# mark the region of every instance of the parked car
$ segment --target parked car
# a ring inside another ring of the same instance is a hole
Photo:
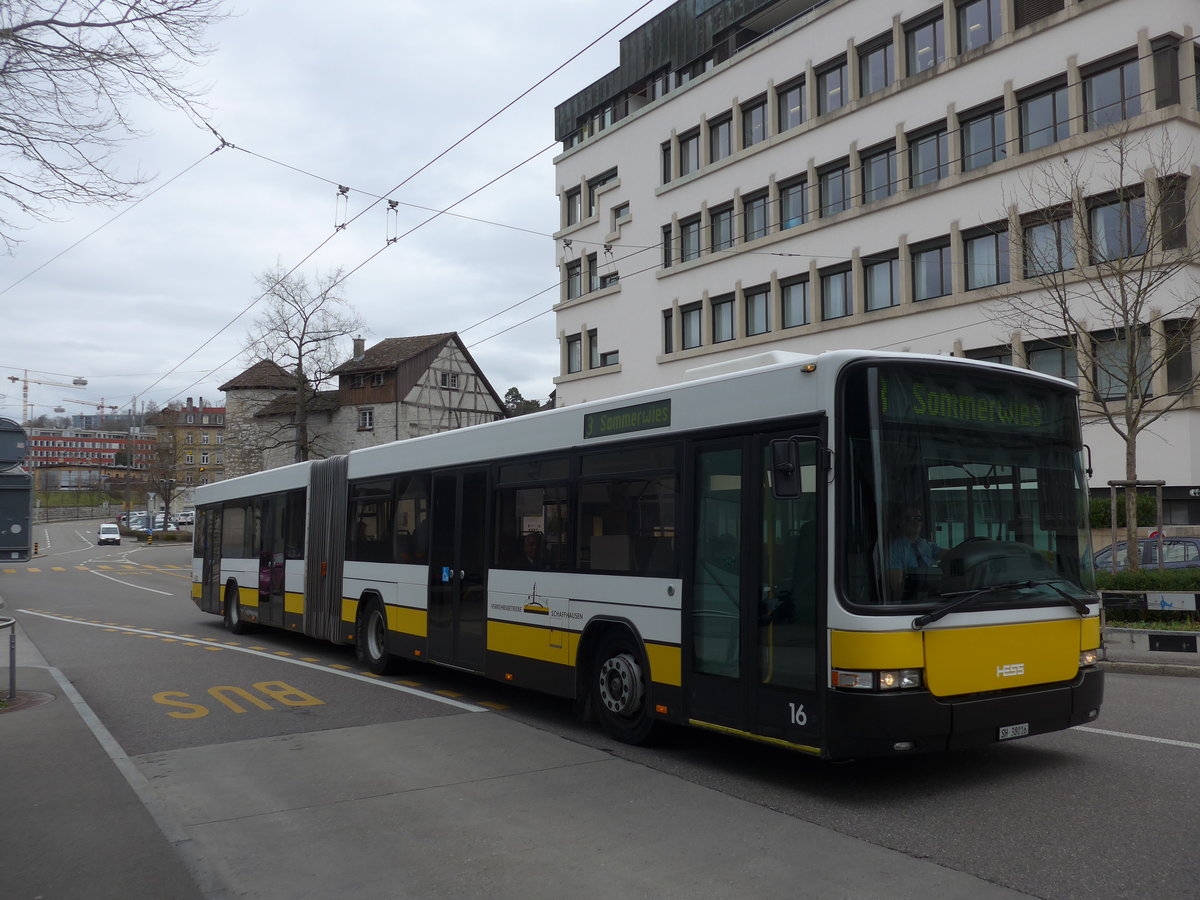
[[[1192,537],[1164,537],[1162,541],[1163,549],[1163,567],[1167,569],[1194,567],[1200,567],[1200,538]],[[1137,553],[1140,567],[1146,569],[1158,569],[1158,538],[1146,538],[1137,540]],[[1095,553],[1095,566],[1098,571],[1112,571],[1112,546],[1106,546]],[[1117,543],[1117,570],[1122,571],[1128,567],[1127,542],[1122,541]]]
[[[112,523],[104,523],[99,526],[97,537],[97,544],[101,545],[108,544],[114,544],[118,546],[121,544],[121,535],[118,524]]]
[[[194,524],[194,510],[182,510],[176,517],[176,524],[183,526],[190,526]]]

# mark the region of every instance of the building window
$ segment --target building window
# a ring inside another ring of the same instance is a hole
[[[578,373],[582,371],[582,338],[580,334],[576,334],[566,337],[566,369],[568,374]]]
[[[1148,234],[1146,218],[1145,197],[1140,195],[1113,198],[1093,206],[1089,209],[1089,229],[1091,262],[1096,263],[1145,254],[1148,249]]]
[[[818,114],[825,114],[841,108],[848,102],[848,90],[847,65],[844,57],[838,62],[825,68],[817,73],[817,86]]]
[[[663,268],[667,268],[671,267],[673,260],[673,231],[671,225],[664,225],[662,228],[662,262]]]
[[[373,409],[367,408],[358,410],[358,431],[369,431],[374,429],[374,416]],[[202,458],[202,463],[207,461]]]
[[[943,19],[940,15],[934,18],[906,27],[907,74],[912,75],[931,69],[946,59]]]
[[[806,278],[781,284],[782,300],[782,328],[790,328],[811,323],[809,300],[809,281]]]
[[[702,304],[697,303],[680,308],[681,324],[681,343],[684,350],[700,347],[702,342]]]
[[[1165,338],[1164,355],[1166,359],[1167,389],[1169,393],[1178,393],[1191,390],[1193,386],[1192,355],[1193,335],[1193,325],[1189,320],[1165,322]]]
[[[600,368],[600,355],[597,330],[594,329],[587,332],[587,341],[589,358],[588,369]]]
[[[192,465],[194,461],[194,457],[193,453],[186,453],[184,461],[186,465]],[[39,455],[41,452],[39,450]]]
[[[206,452],[202,452],[200,455],[200,465],[209,465],[209,454]]]
[[[666,184],[670,182],[673,176],[672,165],[672,146],[670,142],[666,142],[661,145],[661,183]]]
[[[459,373],[443,372],[440,375],[440,384],[441,388],[449,390],[457,390],[459,387]]]
[[[1065,139],[1069,136],[1069,119],[1067,89],[1064,85],[1029,97],[1019,101],[1019,115],[1021,134],[1021,151],[1027,152],[1044,147]]]
[[[582,265],[580,260],[574,260],[566,264],[566,280],[567,298],[572,299],[581,296],[582,292]]]
[[[777,96],[778,110],[777,108],[778,131],[782,132],[802,124],[807,118],[806,86],[804,81],[800,80],[778,90]]]
[[[820,211],[822,217],[830,216],[848,209],[850,205],[850,187],[849,168],[847,163],[820,172],[818,176]]]
[[[911,136],[909,140],[911,183],[913,188],[932,183],[949,175],[948,149],[948,140],[946,131],[943,127],[933,131],[929,131],[917,136]]]
[[[744,293],[746,317],[746,335],[756,335],[770,332],[770,293],[768,288],[764,286],[748,290]]]
[[[701,251],[701,224],[699,216],[679,222],[681,246],[681,260],[685,262],[698,258]]]
[[[1014,26],[1019,28],[1048,16],[1055,12],[1061,11],[1064,7],[1064,0],[1014,0]]]
[[[1013,360],[1011,349],[1007,347],[993,347],[965,352],[965,356],[970,359],[1005,365],[1012,366]]]
[[[665,310],[663,313],[663,350],[664,354],[670,354],[674,352],[674,334],[673,332],[674,320],[673,310]]]
[[[372,386],[382,386],[384,382],[384,373],[372,373]]]
[[[712,316],[712,343],[731,341],[736,337],[734,313],[735,304],[733,296],[724,296],[713,300],[711,304]]]
[[[568,227],[578,224],[581,220],[581,189],[577,187],[567,191],[565,195],[565,223]]]
[[[1136,60],[1097,73],[1084,79],[1085,128],[1090,131],[1122,121],[1141,112],[1140,86],[1138,64]]]
[[[768,230],[767,207],[767,195],[764,191],[744,198],[743,207],[744,241],[751,241],[766,236]]]
[[[1069,215],[1046,212],[1029,219],[1023,228],[1024,250],[1024,274],[1026,278],[1049,274],[1073,268],[1075,263],[1072,220]]]
[[[612,169],[589,181],[588,184],[588,216],[591,217],[598,214],[598,194],[601,187],[617,178],[617,169]]]
[[[1127,395],[1126,386],[1132,374],[1135,383],[1130,386],[1133,396],[1152,397],[1151,382],[1150,335],[1144,330],[1138,333],[1132,358],[1126,334],[1117,332],[1094,335],[1095,382],[1098,400],[1124,400]]]
[[[913,299],[919,301],[950,294],[952,289],[951,253],[949,243],[945,242],[914,249],[911,254],[912,264]]]
[[[1004,225],[996,225],[981,230],[965,233],[963,237],[966,288],[969,290],[1009,282],[1009,237]]]
[[[972,0],[958,7],[958,31],[960,52],[966,52],[985,45],[1001,36],[1000,0]]]
[[[1002,107],[961,121],[963,171],[969,171],[1003,159],[1006,155],[1005,142],[1004,112]]]
[[[896,192],[897,174],[896,153],[893,145],[881,150],[869,151],[861,157],[863,185],[863,201],[868,203],[885,198]]]
[[[743,148],[749,147],[762,141],[767,137],[767,105],[765,99],[760,99],[742,106],[742,144]]]
[[[679,137],[680,161],[680,175],[684,176],[696,171],[700,168],[700,136],[698,131]]]
[[[1031,370],[1076,382],[1078,373],[1075,349],[1065,338],[1062,341],[1052,341],[1030,342],[1025,344],[1027,367]]]
[[[210,434],[206,432],[201,434],[201,445],[210,445]]]
[[[860,94],[864,96],[887,87],[895,81],[894,54],[893,46],[890,40],[885,43],[859,52]]]
[[[852,273],[849,268],[821,274],[822,308],[822,320],[828,320],[849,316],[853,311]]]
[[[806,180],[800,180],[780,186],[780,228],[785,229],[794,227],[807,221],[807,207],[808,197]]]
[[[588,281],[588,292],[599,290],[600,284],[599,271],[597,261],[597,254],[593,253],[586,256]]]
[[[715,252],[730,249],[733,245],[733,211],[731,206],[725,206],[710,213],[711,250]]]
[[[351,384],[352,388],[361,388],[365,386],[365,375],[359,374],[351,376]]]
[[[896,257],[888,259],[877,259],[863,264],[863,272],[866,310],[877,310],[899,305],[899,261]]]
[[[732,121],[729,115],[709,124],[709,154],[710,162],[716,162],[731,155],[733,150],[732,143]]]

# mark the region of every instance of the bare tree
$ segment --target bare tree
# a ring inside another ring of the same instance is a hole
[[[187,69],[210,51],[203,38],[208,26],[225,17],[218,0],[6,0],[0,4],[0,154],[6,158],[5,170],[0,172],[0,238],[11,253],[22,218],[46,219],[53,208],[76,203],[113,203],[128,199],[148,178],[120,173],[111,156],[120,144],[135,135],[126,107],[132,98],[146,98],[195,116],[196,92],[182,81]]]
[[[998,291],[990,310],[994,319],[1035,339],[1043,339],[1074,359],[1081,391],[1081,410],[1085,421],[1105,421],[1124,444],[1125,481],[1138,481],[1137,450],[1139,436],[1200,387],[1200,372],[1192,369],[1192,347],[1200,306],[1195,267],[1200,263],[1200,236],[1186,234],[1198,194],[1187,154],[1176,154],[1166,130],[1139,134],[1121,127],[1081,157],[1062,157],[1037,168],[1024,180],[1012,206],[1031,211],[1012,221],[1012,233],[1021,235],[1023,276],[1037,288],[1011,293]],[[1124,491],[1128,547],[1136,547],[1136,490]],[[1129,553],[1129,566],[1136,569],[1136,553]]]
[[[311,284],[305,275],[285,272],[279,265],[257,276],[258,287],[267,295],[267,308],[253,324],[245,350],[246,361],[252,363],[267,359],[279,365],[295,383],[288,409],[292,425],[282,427],[275,437],[276,445],[293,444],[297,463],[309,459],[314,449],[315,440],[308,427],[309,413],[321,387],[331,379],[331,372],[339,363],[338,339],[364,329],[364,322],[337,291],[344,276],[340,267],[324,275],[317,274]]]

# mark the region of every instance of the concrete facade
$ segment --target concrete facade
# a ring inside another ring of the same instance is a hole
[[[1064,163],[1084,174],[1068,200],[1063,231],[1087,244],[1090,210],[1129,188],[1152,200],[1165,184],[1178,185],[1188,247],[1200,242],[1200,133],[1195,32],[1200,9],[1193,0],[1058,0],[947,0],[943,2],[683,0],[623,40],[621,67],[558,107],[555,125],[564,149],[555,161],[562,216],[555,249],[563,281],[556,316],[561,358],[556,401],[568,405],[687,379],[689,369],[771,349],[811,352],[848,347],[995,358],[1040,368],[1046,342],[1063,337],[1043,325],[1016,326],[1001,310],[1019,298],[1036,308],[1047,294],[1028,270],[1038,224],[1048,223],[1050,202],[1037,203],[1039,178]],[[1139,478],[1165,480],[1175,521],[1200,523],[1200,443],[1200,408],[1191,392],[1139,441]],[[1161,284],[1149,314],[1186,324],[1196,313],[1200,267],[1192,263]],[[1125,476],[1123,445],[1107,423],[1085,425],[1097,489]],[[1063,266],[1065,287],[1084,296],[1094,265]],[[1049,103],[1053,135],[1042,140],[1031,124]],[[1157,399],[1173,391],[1165,369],[1149,387]],[[1082,316],[1098,332],[1105,319],[1085,298]],[[1119,166],[1110,159],[1116,141],[1132,148]],[[1101,106],[1097,98],[1116,83],[1116,107]],[[1179,365],[1200,373],[1195,346]],[[936,286],[930,290],[930,259],[941,260]],[[990,278],[981,254],[994,237]],[[1097,411],[1083,396],[1085,417]]]

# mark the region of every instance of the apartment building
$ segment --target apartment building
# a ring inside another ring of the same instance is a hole
[[[1105,369],[1105,361],[1121,357],[1135,331],[1147,410],[1175,403],[1138,441],[1139,479],[1164,479],[1168,522],[1200,525],[1200,409],[1194,394],[1200,359],[1190,337],[1200,292],[1200,147],[1195,0],[825,0],[681,0],[622,40],[619,68],[556,107],[556,135],[564,148],[554,163],[562,216],[555,246],[563,284],[555,309],[561,359],[556,398],[561,406],[688,379],[693,368],[769,351],[813,352],[848,347],[968,356],[1049,372],[1081,383],[1096,490],[1125,477],[1124,445],[1100,418],[1125,391],[1125,381]],[[1154,290],[1128,329],[1104,307],[1102,266],[1115,260],[1156,260],[1169,251],[1175,266],[1144,266]],[[1074,329],[1055,324],[1058,297],[1072,310]]]

